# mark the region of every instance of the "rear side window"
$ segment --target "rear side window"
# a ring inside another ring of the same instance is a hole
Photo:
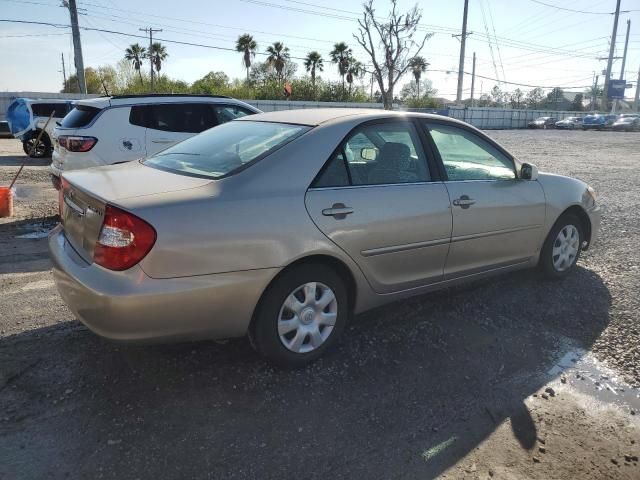
[[[212,112],[208,104],[190,103],[176,104],[160,104],[152,106],[153,118],[150,128],[163,131],[190,133],[199,133],[216,125]]]
[[[62,128],[79,128],[87,126],[98,114],[102,109],[83,105],[78,105],[70,111],[64,118],[61,123]]]
[[[34,103],[30,105],[34,116],[47,117],[51,115],[51,113],[55,111],[55,117],[64,117],[68,111],[67,104],[63,103]]]

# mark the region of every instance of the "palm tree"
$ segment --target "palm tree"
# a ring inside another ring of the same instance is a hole
[[[312,84],[315,95],[316,70],[323,72],[323,60],[320,54],[316,50],[308,53],[305,59],[304,64],[307,72],[310,72],[311,76]]]
[[[286,47],[280,42],[275,42],[267,48],[266,51],[268,54],[267,60],[267,64],[275,69],[277,73],[278,77],[278,81],[282,81],[282,73],[284,69],[286,63],[290,57],[289,51],[288,47]]]
[[[135,69],[138,73],[140,78],[141,86],[143,83],[141,72],[141,68],[144,58],[146,58],[146,49],[137,43],[135,43],[126,48],[124,58],[128,61],[132,62]]]
[[[410,59],[409,64],[413,75],[416,81],[417,91],[417,98],[420,98],[419,92],[420,84],[420,80],[422,73],[426,71],[429,65],[426,61],[424,57],[420,56],[417,56]]]
[[[157,73],[159,73],[162,67],[162,63],[168,56],[166,49],[160,42],[154,42],[147,53],[147,58],[149,58]]]
[[[250,34],[244,34],[239,36],[236,43],[236,51],[242,53],[243,53],[243,64],[247,71],[247,82],[249,79],[249,70],[251,66],[252,60],[255,56],[257,48],[257,43]]]
[[[360,77],[363,73],[363,64],[352,57],[349,60],[347,71],[346,79],[349,85],[349,97],[351,94],[352,84],[355,78]]]
[[[334,44],[334,49],[330,53],[332,63],[338,64],[337,65],[339,73],[342,78],[342,86],[344,91],[345,74],[346,76],[349,64],[349,60],[352,54],[352,50],[349,48],[345,42],[342,42]]]

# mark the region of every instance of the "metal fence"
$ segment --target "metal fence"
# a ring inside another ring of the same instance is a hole
[[[459,107],[451,107],[440,110],[426,109],[410,109],[410,111],[436,113],[465,121],[481,129],[511,129],[526,128],[528,122],[542,116],[550,116],[559,120],[569,116],[584,115],[584,112],[557,111],[547,110],[525,110],[484,107],[463,108]],[[274,100],[246,100],[244,101],[266,112],[295,109],[326,108],[358,108],[379,109],[383,108],[383,103],[326,102]],[[43,92],[0,92],[0,120],[5,120],[6,111],[10,103],[17,97],[23,97],[43,99],[77,99],[97,97],[98,95],[67,94]]]

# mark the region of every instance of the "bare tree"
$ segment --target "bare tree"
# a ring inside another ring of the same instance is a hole
[[[427,33],[421,40],[417,40],[419,23],[422,17],[422,12],[416,5],[405,14],[399,14],[397,10],[397,0],[391,0],[391,10],[386,20],[376,18],[372,0],[368,0],[368,2],[363,4],[364,9],[363,18],[359,20],[358,34],[354,34],[355,40],[361,45],[371,58],[374,77],[382,94],[385,109],[392,109],[395,85],[410,67],[410,59],[417,56],[433,33]]]

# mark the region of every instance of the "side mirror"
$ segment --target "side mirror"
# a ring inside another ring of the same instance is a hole
[[[538,179],[538,169],[535,165],[527,163],[523,163],[521,167],[520,176],[521,179],[526,180],[534,181]]]
[[[372,161],[376,159],[377,155],[377,153],[376,149],[368,147],[367,147],[360,149],[360,154],[361,158],[368,161]]]

